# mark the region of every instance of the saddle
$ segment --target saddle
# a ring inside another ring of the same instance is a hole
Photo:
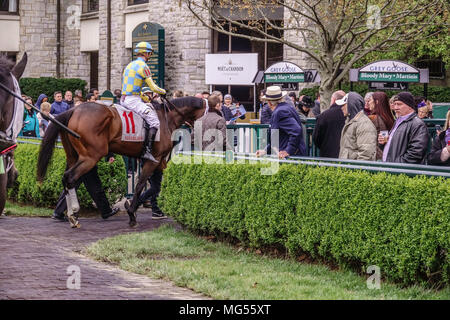
[[[145,121],[141,116],[134,112],[122,106],[117,104],[113,104],[113,106],[117,111],[121,119],[122,123],[122,136],[121,140],[127,142],[143,142],[145,139],[145,131],[144,127]]]

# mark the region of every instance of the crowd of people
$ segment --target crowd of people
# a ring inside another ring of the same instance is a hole
[[[300,156],[306,156],[303,144],[305,129],[291,111],[295,110],[299,118],[316,118],[316,123],[312,138],[315,144],[319,148],[321,157],[354,160],[378,161],[398,163],[439,165],[450,166],[450,110],[447,114],[444,129],[438,131],[428,154],[429,131],[426,125],[422,119],[433,118],[432,111],[432,104],[423,97],[414,97],[410,92],[401,92],[389,99],[385,92],[369,92],[364,98],[356,92],[337,91],[333,93],[330,103],[330,108],[320,114],[320,96],[315,102],[310,96],[301,96],[297,101],[295,93],[286,94],[278,87],[269,87],[266,92],[262,92],[260,99],[262,103],[260,110],[261,123],[269,123],[272,129],[279,129],[279,157],[284,158],[295,155]],[[270,145],[264,150],[258,150],[257,155],[262,155],[269,151]],[[267,95],[270,88],[271,94]]]
[[[341,90],[334,92],[331,98],[329,109],[320,113],[320,94],[314,100],[311,96],[302,95],[297,98],[294,92],[282,92],[281,88],[274,86],[262,91],[260,95],[259,117],[261,124],[270,124],[271,129],[279,129],[279,155],[281,159],[290,156],[307,156],[305,142],[306,128],[302,122],[307,118],[316,118],[316,125],[311,139],[320,151],[320,157],[359,160],[438,165],[450,165],[450,130],[449,125],[450,111],[447,117],[445,125],[434,140],[431,151],[427,154],[429,135],[427,127],[422,119],[433,119],[432,103],[423,97],[415,97],[407,92],[402,92],[389,99],[385,92],[369,92],[363,97],[354,92],[347,93]],[[224,151],[226,148],[226,125],[234,124],[238,118],[246,118],[240,111],[240,103],[229,94],[223,95],[221,91],[195,93],[196,97],[208,100],[211,113],[202,120],[202,136],[209,128],[223,131]],[[50,104],[46,95],[41,93],[35,105],[45,114],[57,115],[86,101],[94,102],[100,99],[98,88],[92,88],[84,98],[81,90],[76,90],[74,95],[70,90],[63,93],[58,91],[53,94],[54,102]],[[25,104],[24,117],[24,127],[19,135],[31,137],[44,137],[48,122],[44,117]],[[148,102],[157,97],[157,94],[143,88],[141,97]],[[214,137],[201,142],[203,149],[212,149]],[[179,89],[173,92],[173,98],[183,97],[188,95]],[[121,90],[114,91],[115,100],[120,103]],[[267,149],[258,151],[257,156],[270,152],[271,144]],[[28,103],[33,104],[31,97],[22,96]]]
[[[87,101],[94,102],[100,99],[99,90],[95,88],[89,90],[89,92],[84,98],[82,90],[77,90],[73,93],[69,90],[64,92],[64,97],[62,91],[57,91],[53,93],[53,103],[49,103],[49,97],[45,94],[40,94],[34,105],[43,113],[48,116],[50,114],[55,116],[81,104],[82,103]],[[23,128],[18,136],[34,137],[43,138],[49,123],[43,116],[25,103],[23,122]],[[33,100],[30,96],[22,95],[22,98],[29,104],[33,105]]]
[[[301,96],[297,99],[295,93],[286,94],[277,86],[271,86],[261,92],[260,99],[259,117],[262,124],[270,124],[271,133],[277,131],[277,135],[264,150],[258,150],[255,155],[260,156],[275,150],[281,160],[290,156],[307,156],[306,128],[303,123],[306,118],[316,118],[316,125],[311,138],[320,151],[320,157],[346,159],[450,166],[450,109],[447,114],[445,125],[436,135],[430,152],[428,152],[429,135],[427,125],[421,120],[433,117],[431,103],[422,97],[414,97],[408,92],[402,92],[390,98],[383,92],[372,92],[363,97],[355,92],[336,91],[332,95],[329,109],[320,113],[320,97]],[[195,94],[196,97],[207,100],[210,111],[198,120],[201,124],[201,136],[193,129],[192,140],[195,146],[195,139],[202,139],[198,143],[204,151],[217,150],[217,135],[208,135],[207,131],[213,129],[221,133],[220,150],[233,150],[236,140],[231,143],[227,138],[227,125],[235,123],[238,118],[246,118],[241,114],[240,103],[229,94],[223,95],[221,91],[205,92]],[[35,104],[43,114],[57,115],[86,101],[95,102],[100,99],[99,92],[95,87],[83,98],[81,90],[63,92],[58,91],[53,94],[54,102],[50,104],[46,94],[41,94]],[[119,209],[111,207],[105,196],[95,167],[79,181],[84,183],[101,212],[104,219],[116,214]],[[24,116],[24,125],[20,135],[32,137],[43,137],[49,122],[25,103]],[[162,171],[157,170],[150,179],[152,187],[139,198],[139,203],[152,208],[156,218],[165,218],[163,212],[159,209],[156,201],[162,178]],[[64,221],[65,200],[62,194],[54,213],[54,219]],[[147,87],[143,87],[140,95],[144,102],[148,103],[159,96]],[[122,91],[118,89],[114,91],[115,101],[120,104]],[[176,98],[187,96],[182,90],[176,90],[171,97]],[[22,96],[27,103],[33,104],[32,97]],[[107,156],[109,162],[114,162],[114,155]]]

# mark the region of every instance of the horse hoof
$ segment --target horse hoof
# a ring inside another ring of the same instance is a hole
[[[133,221],[129,223],[129,225],[132,229],[133,228],[137,226],[137,222],[135,221]]]
[[[72,215],[68,217],[69,219],[70,224],[72,228],[80,228],[81,226],[81,225],[77,219]]]

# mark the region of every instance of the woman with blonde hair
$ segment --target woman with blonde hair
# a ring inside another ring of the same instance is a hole
[[[38,112],[37,117],[39,121],[39,129],[40,137],[44,137],[45,132],[49,124],[48,120],[44,119],[41,113],[39,113]],[[40,107],[41,107],[41,112],[48,116],[49,116],[50,110],[51,110],[51,106],[50,103],[46,102],[43,102]]]
[[[433,165],[450,166],[450,108],[446,116],[446,120],[443,131],[439,133],[435,138],[430,152],[428,156],[428,164]]]

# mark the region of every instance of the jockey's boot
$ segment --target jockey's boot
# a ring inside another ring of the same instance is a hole
[[[143,153],[141,157],[143,159],[152,161],[157,163],[158,162],[153,156],[151,153],[152,149],[152,144],[156,135],[158,129],[154,127],[150,127],[150,128],[146,125],[145,124],[146,135],[145,144]]]
[[[1,152],[6,151],[15,145],[14,141],[12,139],[8,138],[4,131],[0,131],[0,153],[3,153]]]

